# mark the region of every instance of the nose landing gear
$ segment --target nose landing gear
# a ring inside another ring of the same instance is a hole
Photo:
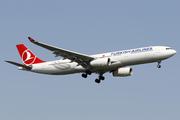
[[[161,60],[158,60],[158,64],[157,67],[160,68],[161,68],[161,64],[160,66]]]

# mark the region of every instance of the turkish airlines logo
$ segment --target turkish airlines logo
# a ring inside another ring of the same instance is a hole
[[[22,59],[24,64],[26,65],[33,64],[36,58],[36,56],[35,55],[31,53],[31,51],[27,49],[27,50],[24,51],[22,55]]]

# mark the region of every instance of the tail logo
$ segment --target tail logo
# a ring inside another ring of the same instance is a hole
[[[36,56],[35,55],[31,53],[31,51],[27,49],[27,50],[24,51],[22,55],[22,59],[24,64],[26,65],[33,64],[36,59]]]

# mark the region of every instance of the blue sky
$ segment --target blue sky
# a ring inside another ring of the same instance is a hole
[[[57,120],[61,119],[68,120],[76,120],[87,119],[85,120],[100,119],[107,120],[112,119],[117,120],[121,119],[126,120],[167,120],[171,119],[176,120],[180,120],[180,98],[179,63],[180,55],[179,57],[180,21],[180,1],[176,0],[153,0],[149,1],[141,0],[128,0],[124,1],[118,0],[93,0],[89,1],[85,0],[68,1],[60,0],[30,0],[26,1],[20,0],[12,1],[14,0],[0,0],[0,21],[1,49],[0,53],[1,57],[1,67],[0,71],[1,75],[0,84],[0,120],[37,120],[41,119],[46,120]],[[169,46],[176,50],[177,54],[171,58],[162,62],[162,68],[158,69],[156,63],[142,65],[132,66],[134,73],[131,77],[114,77],[109,73],[105,73],[106,80],[97,85],[93,80],[98,77],[95,73],[86,79],[82,78],[81,74],[77,74],[60,76],[54,76],[32,73],[18,70],[17,67],[4,62],[4,60],[10,60],[21,63],[21,60],[15,46],[17,44],[24,44],[41,59],[47,61],[60,59],[60,57],[55,58],[52,52],[37,46],[29,42],[27,38],[30,36],[38,41],[40,41],[55,46],[77,52],[89,55],[94,54],[121,50],[156,45]]]

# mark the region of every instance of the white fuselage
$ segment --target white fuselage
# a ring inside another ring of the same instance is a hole
[[[168,58],[172,56],[176,53],[176,51],[168,47],[164,46],[153,46],[151,47],[145,47],[134,49],[125,50],[121,51],[112,52],[101,54],[91,55],[91,57],[93,57],[96,59],[106,58],[106,57],[111,59],[111,64],[108,66],[92,67],[91,66],[89,70],[92,72],[96,73],[100,72],[104,73],[109,71],[114,70],[120,67],[123,67],[132,65],[143,64],[147,63],[156,62],[159,60],[163,60]],[[82,66],[75,62],[71,62],[71,60],[67,59],[63,59],[59,60],[47,62],[37,64],[33,64],[32,66],[32,70],[31,71],[33,72],[45,74],[58,75],[71,74],[75,73],[84,72],[86,71],[86,68],[82,67]],[[18,68],[20,69],[25,70],[21,67]]]

